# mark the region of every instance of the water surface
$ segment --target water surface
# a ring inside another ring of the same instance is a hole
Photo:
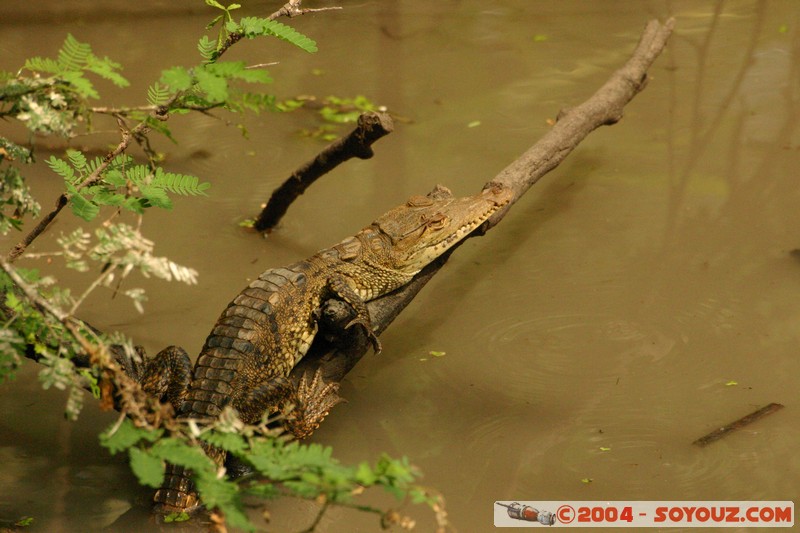
[[[180,144],[160,143],[171,171],[197,174],[214,183],[208,199],[178,202],[173,213],[148,215],[144,228],[162,253],[201,272],[197,287],[137,280],[150,291],[146,315],[139,315],[128,302],[100,293],[83,308],[83,317],[101,327],[124,331],[152,353],[172,343],[196,354],[221,309],[259,271],[300,259],[353,233],[385,210],[442,182],[459,194],[473,193],[548,130],[547,119],[590,96],[630,54],[647,19],[675,15],[678,30],[652,70],[650,85],[627,108],[623,122],[594,132],[561,166],[539,183],[489,235],[468,243],[382,337],[384,353],[365,357],[342,385],[348,403],[337,407],[313,440],[331,445],[344,463],[377,458],[381,452],[409,456],[445,498],[452,523],[459,531],[490,531],[495,500],[791,500],[800,493],[797,398],[800,264],[789,252],[800,246],[800,133],[800,15],[793,2],[580,1],[344,2],[346,10],[295,19],[294,25],[317,40],[321,52],[310,56],[280,43],[242,43],[230,54],[253,63],[280,61],[272,70],[277,95],[364,95],[411,120],[376,145],[376,158],[348,163],[314,186],[291,210],[279,232],[265,240],[237,229],[236,222],[252,214],[275,186],[321,147],[293,132],[316,125],[308,114],[266,115],[247,119],[249,141],[217,120],[201,116],[171,121]],[[114,418],[90,405],[76,424],[62,422],[62,394],[41,391],[31,362],[13,383],[0,388],[0,518],[35,517],[31,531],[81,531],[106,525],[147,498],[120,457],[111,457],[97,445],[96,434]],[[156,1],[91,3],[66,0],[0,7],[0,68],[14,69],[28,56],[53,54],[68,31],[124,65],[133,87],[124,94],[102,85],[112,104],[140,104],[161,68],[195,62],[197,33],[210,17],[200,1],[194,9]],[[702,450],[691,445],[692,440],[771,401],[787,408]],[[302,530],[315,515],[314,504],[288,501],[273,504],[273,531]],[[378,531],[375,518],[336,508],[323,519],[319,532]],[[30,176],[44,206],[52,204],[55,177],[39,165]],[[434,526],[425,508],[403,507],[425,532]],[[51,238],[77,224],[65,216],[51,230]],[[270,13],[279,3],[253,2],[252,9]],[[2,124],[2,134],[23,136],[12,124]],[[390,506],[390,499],[374,494],[368,501]],[[103,144],[93,138],[79,140],[77,146]]]

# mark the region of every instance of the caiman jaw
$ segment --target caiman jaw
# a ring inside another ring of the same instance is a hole
[[[449,190],[442,186],[438,186],[426,197],[414,196],[403,206],[394,209],[376,221],[375,225],[392,240],[393,269],[406,274],[414,274],[465,237],[488,219],[491,215],[510,202],[513,194],[510,189],[498,185],[486,189],[480,193],[469,197],[453,198]]]

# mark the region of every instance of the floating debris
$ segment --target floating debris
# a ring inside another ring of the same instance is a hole
[[[693,444],[698,446],[703,447],[721,438],[734,430],[740,429],[758,420],[783,408],[783,404],[772,403],[755,411],[731,423],[719,428],[704,436],[694,441]]]

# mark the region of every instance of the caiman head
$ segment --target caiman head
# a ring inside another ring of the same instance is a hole
[[[482,224],[494,213],[510,202],[513,196],[511,189],[498,185],[490,186],[477,195],[455,198],[449,189],[438,184],[427,196],[412,196],[406,203],[387,212],[372,224],[371,229],[390,241],[390,245],[383,250],[381,261],[384,267],[409,275],[415,274]]]

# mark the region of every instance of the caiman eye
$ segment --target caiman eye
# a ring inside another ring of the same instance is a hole
[[[424,207],[429,206],[433,204],[433,200],[425,196],[415,195],[410,198],[407,202],[407,207]]]
[[[450,219],[445,215],[441,213],[436,213],[424,219],[424,225],[428,228],[432,229],[437,230],[441,229],[448,225]]]

